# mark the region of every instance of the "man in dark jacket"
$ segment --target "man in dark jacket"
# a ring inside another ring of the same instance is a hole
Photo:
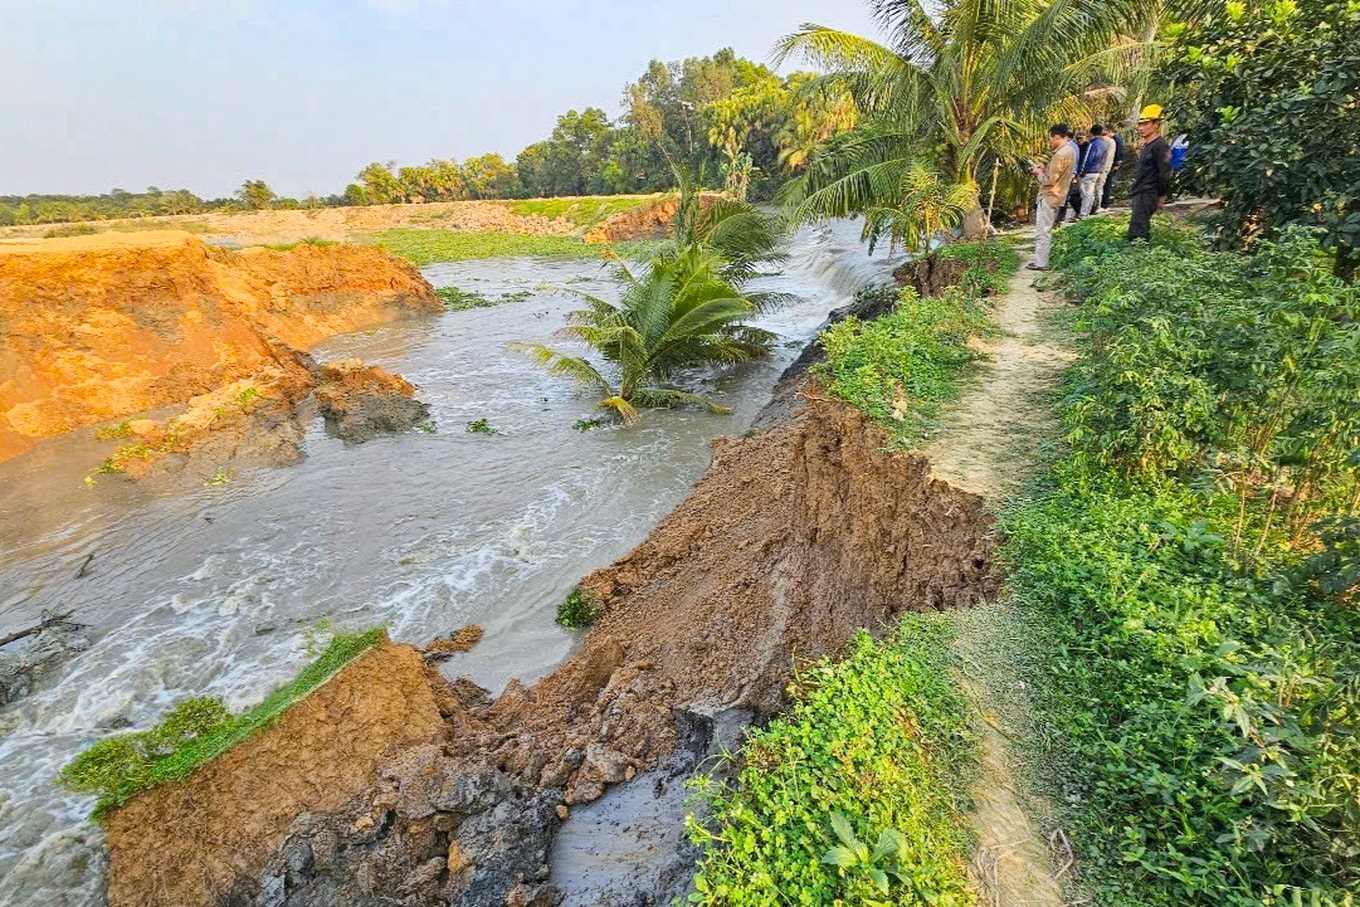
[[[1169,144],[1161,134],[1163,108],[1159,105],[1149,105],[1143,109],[1137,122],[1137,129],[1144,143],[1138,155],[1134,179],[1130,191],[1132,213],[1128,233],[1128,241],[1150,241],[1150,219],[1153,213],[1162,209],[1169,194],[1172,175]]]

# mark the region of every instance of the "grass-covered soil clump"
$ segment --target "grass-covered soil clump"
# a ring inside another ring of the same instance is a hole
[[[1247,255],[1207,251],[1192,232],[1162,228],[1150,249],[1128,249],[1117,222],[1093,219],[1063,230],[1053,255],[1061,285],[1077,303],[1085,350],[1066,378],[1059,407],[1066,442],[1033,495],[1007,516],[1005,556],[1013,591],[1038,641],[1034,686],[1055,800],[1078,852],[1083,883],[1096,903],[1130,905],[1350,904],[1360,885],[1360,617],[1354,600],[1360,573],[1360,288],[1337,281],[1312,236],[1294,232]]]
[[[869,290],[895,294],[893,311],[870,321],[851,316],[827,329],[819,338],[827,358],[813,370],[828,392],[864,412],[868,417],[891,430],[901,446],[914,446],[937,421],[944,407],[957,397],[961,378],[983,355],[968,345],[969,339],[992,330],[988,297],[1002,289],[1020,262],[1012,246],[995,242],[946,247],[939,258],[969,263],[957,286],[944,290],[940,296],[923,297],[910,287]]]
[[[386,635],[381,627],[361,632],[335,635],[325,650],[292,681],[274,691],[258,705],[240,714],[232,714],[218,698],[196,697],[181,702],[155,727],[142,731],[112,736],[94,744],[61,770],[59,780],[67,789],[99,795],[93,816],[100,817],[125,803],[134,795],[162,783],[185,779],[198,767],[262,731],[295,704],[367,650],[383,642]]]
[[[709,822],[690,821],[690,837],[703,848],[691,902],[715,905],[966,905],[976,903],[967,880],[965,854],[969,840],[963,815],[974,756],[966,700],[949,676],[949,624],[939,616],[912,616],[881,643],[861,631],[841,661],[823,661],[799,673],[790,690],[793,704],[785,715],[749,735],[739,754],[743,767],[732,786],[701,778],[696,784],[713,808]]]

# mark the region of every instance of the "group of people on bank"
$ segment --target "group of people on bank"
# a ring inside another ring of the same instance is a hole
[[[1047,270],[1054,227],[1063,222],[1070,208],[1076,220],[1109,206],[1114,175],[1124,163],[1125,151],[1122,139],[1114,129],[1095,123],[1087,133],[1076,135],[1068,124],[1054,124],[1049,131],[1049,141],[1054,153],[1046,165],[1034,163],[1030,169],[1040,184],[1037,206],[1034,261],[1026,266],[1031,270]],[[1163,111],[1160,105],[1150,105],[1143,109],[1137,121],[1137,130],[1142,142],[1137,157],[1130,193],[1131,218],[1128,234],[1129,241],[1150,239],[1150,216],[1163,207],[1171,192],[1172,148],[1162,134]]]

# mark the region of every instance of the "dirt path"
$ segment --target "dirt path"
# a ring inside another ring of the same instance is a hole
[[[965,389],[960,403],[942,425],[939,437],[919,451],[930,459],[935,474],[960,488],[979,494],[994,505],[1020,487],[1038,444],[1052,425],[1052,409],[1045,397],[1063,367],[1074,355],[1055,343],[1048,315],[1060,305],[1049,295],[1034,289],[1035,274],[1022,269],[1014,277],[994,316],[1004,336],[981,345],[991,359],[975,385]]]
[[[1027,795],[1020,780],[1020,756],[1013,742],[1026,736],[1028,710],[1016,667],[1022,653],[1019,617],[1000,602],[958,613],[956,651],[959,658],[962,685],[974,701],[979,717],[980,769],[970,821],[979,838],[972,870],[985,907],[1061,907],[1063,900],[1056,858],[1042,829],[1045,806]],[[1058,344],[1052,316],[1061,303],[1051,295],[1036,291],[1034,273],[1022,270],[1014,276],[994,315],[1004,335],[985,344],[990,360],[943,425],[939,437],[921,451],[931,460],[933,474],[984,498],[991,509],[1020,488],[1035,462],[1038,445],[1054,426],[1048,395],[1072,353]]]

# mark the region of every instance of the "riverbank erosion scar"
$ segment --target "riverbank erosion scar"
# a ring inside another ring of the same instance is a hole
[[[282,793],[261,786],[291,752],[303,763],[349,759],[342,748],[352,736],[342,712],[328,717],[331,740],[311,745],[282,723],[164,794],[153,790],[137,814],[122,809],[111,818],[111,904],[200,903],[174,887],[190,883],[222,904],[553,904],[558,900],[547,865],[557,827],[573,808],[650,769],[700,732],[737,714],[756,719],[778,711],[795,665],[840,650],[855,628],[878,629],[904,611],[963,607],[994,597],[991,519],[978,498],[932,478],[927,460],[883,451],[888,438],[855,411],[808,388],[808,404],[783,425],[717,443],[714,461],[691,495],[636,550],[582,582],[605,609],[572,658],[531,688],[513,682],[496,701],[464,679],[451,684],[432,672],[419,675],[442,714],[443,732],[410,746],[410,736],[372,729],[367,743],[385,754],[374,763],[366,749],[354,774],[366,783],[327,791],[287,782]],[[391,672],[354,676],[358,662],[337,677],[358,703],[385,695]]]
[[[276,365],[278,345],[304,350],[335,335],[379,325],[410,315],[442,311],[435,293],[414,267],[372,247],[303,244],[287,250],[258,248],[230,252],[183,233],[153,232],[127,235],[110,234],[26,243],[0,243],[0,461],[16,456],[40,440],[83,426],[184,402]]]
[[[213,903],[232,888],[239,876],[255,877],[268,854],[282,844],[295,817],[308,811],[334,811],[372,784],[380,757],[441,739],[446,729],[421,655],[408,647],[386,643],[368,651],[284,714],[272,728],[200,767],[186,782],[165,784],[136,796],[107,819],[110,864],[109,905],[184,905]]]

